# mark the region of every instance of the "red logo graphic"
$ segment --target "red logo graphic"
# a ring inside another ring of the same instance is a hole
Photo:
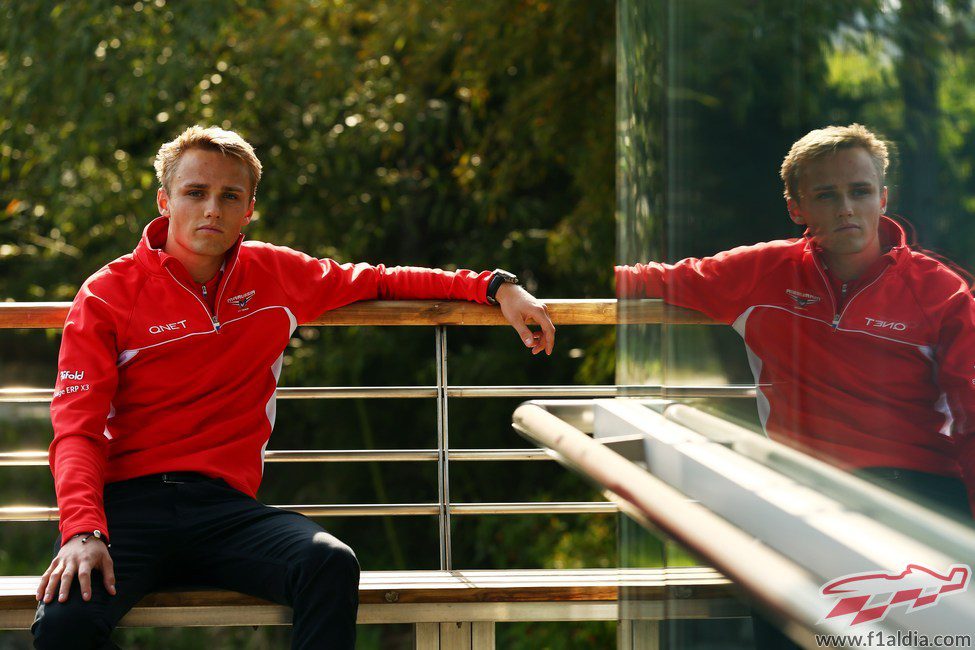
[[[843,576],[823,585],[820,592],[823,597],[839,598],[834,607],[822,620],[854,614],[850,627],[868,622],[883,621],[892,606],[906,605],[909,613],[935,605],[944,594],[962,593],[968,589],[972,569],[966,565],[952,565],[945,576],[923,566],[911,564],[901,573],[896,575],[874,572],[867,572]]]

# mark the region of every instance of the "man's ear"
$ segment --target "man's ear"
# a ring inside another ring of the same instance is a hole
[[[169,198],[166,190],[162,187],[160,187],[157,192],[157,205],[160,215],[169,216]]]
[[[805,225],[805,220],[798,202],[794,199],[787,199],[787,204],[789,215],[791,220],[798,225]]]
[[[888,190],[887,186],[883,186],[881,191],[880,198],[880,209],[882,215],[886,213],[888,197]]]
[[[255,207],[256,200],[252,198],[249,205],[247,212],[244,218],[244,226],[248,225],[252,218]]]

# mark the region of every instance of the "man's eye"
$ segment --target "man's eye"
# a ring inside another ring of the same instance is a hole
[[[870,189],[866,188],[857,188],[853,190],[853,196],[864,196],[868,195],[872,193]]]
[[[194,197],[202,197],[204,193],[200,190],[190,190],[188,193],[189,196]]]
[[[224,195],[226,199],[232,200],[236,200],[239,196],[235,193],[227,193]]]
[[[820,200],[826,200],[830,199],[834,197],[835,193],[831,191],[827,192],[816,193],[816,198]]]

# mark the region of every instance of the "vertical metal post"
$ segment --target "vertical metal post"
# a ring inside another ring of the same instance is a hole
[[[447,368],[447,351],[446,326],[438,325],[435,329],[436,340],[438,429],[438,479],[440,566],[441,570],[452,570],[451,554],[451,526],[450,517],[448,439]]]

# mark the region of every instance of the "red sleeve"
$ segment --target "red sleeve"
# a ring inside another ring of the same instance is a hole
[[[275,246],[279,254],[275,256],[277,267],[275,271],[284,290],[291,300],[296,319],[300,323],[312,320],[327,311],[361,300],[433,299],[444,300],[460,300],[487,303],[486,293],[492,272],[486,271],[478,273],[468,270],[448,271],[417,267],[386,267],[382,265],[339,263],[330,259],[317,259],[300,252]]]
[[[944,396],[946,405],[952,419],[952,436],[957,440],[959,465],[969,496],[969,501],[975,515],[975,300],[968,288],[959,279],[960,287],[946,302],[940,325],[938,344],[934,354],[937,371],[937,382]]]
[[[116,321],[108,304],[92,292],[89,282],[79,292],[68,314],[63,331],[54,396],[51,405],[54,439],[48,451],[60,513],[60,527],[63,544],[76,533],[97,530],[108,534],[103,504],[104,475],[107,451],[106,423],[117,384]]]
[[[700,311],[715,320],[730,324],[747,308],[747,300],[753,290],[769,272],[768,265],[763,263],[762,248],[750,245],[719,253],[713,257],[684,259],[674,264],[650,263],[631,266],[617,266],[615,271],[618,298],[661,298],[669,304]]]

